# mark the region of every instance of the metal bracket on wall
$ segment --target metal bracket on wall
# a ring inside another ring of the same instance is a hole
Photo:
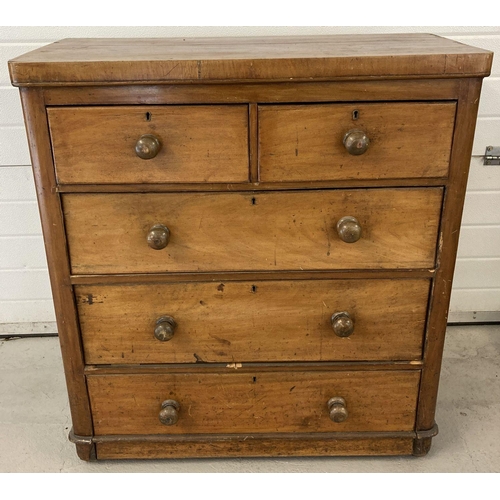
[[[500,165],[500,147],[488,146],[487,145],[485,152],[485,154],[483,158],[483,165]]]

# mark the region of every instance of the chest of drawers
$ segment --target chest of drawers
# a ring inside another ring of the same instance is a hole
[[[492,53],[431,35],[396,35],[242,39],[67,39],[9,61],[12,83],[20,87],[45,241],[73,423],[70,437],[82,459],[232,456],[425,455],[437,430],[434,418],[449,299],[482,78],[490,73]]]

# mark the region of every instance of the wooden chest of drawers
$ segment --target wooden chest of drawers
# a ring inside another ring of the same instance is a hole
[[[297,38],[144,40],[64,40],[10,61],[12,83],[20,88],[34,170],[73,421],[72,439],[82,459],[236,456],[425,455],[437,430],[434,418],[448,306],[481,83],[491,69],[492,53],[430,35],[380,35]]]

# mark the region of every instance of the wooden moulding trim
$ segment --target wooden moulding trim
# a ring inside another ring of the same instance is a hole
[[[432,178],[422,179],[409,178],[405,179],[362,180],[358,179],[349,180],[327,181],[295,182],[269,183],[250,182],[246,183],[206,183],[134,184],[61,184],[57,185],[57,191],[61,193],[127,193],[179,192],[216,191],[227,192],[250,191],[266,191],[328,189],[341,189],[399,187],[414,187],[412,188],[443,186],[447,184],[447,178]],[[256,180],[257,166],[251,157],[251,178]]]
[[[96,460],[94,445],[146,445],[176,445],[181,446],[198,445],[235,444],[241,447],[241,453],[246,454],[244,449],[258,443],[273,445],[273,443],[285,441],[290,444],[303,442],[312,444],[320,442],[358,442],[369,441],[380,444],[397,440],[404,440],[413,441],[413,455],[420,456],[425,455],[430,447],[430,441],[439,432],[436,423],[429,431],[372,432],[307,433],[229,434],[167,435],[119,435],[85,436],[75,435],[72,429],[68,439],[78,447],[87,448],[91,451],[80,458],[87,460]],[[188,457],[198,456],[198,453],[186,453],[185,449],[178,455]],[[270,452],[257,452],[256,456],[269,456]],[[111,454],[110,458],[127,458],[127,453],[123,456]],[[336,454],[345,455],[353,454],[347,449]],[[199,457],[210,457],[214,454],[201,452]],[[235,456],[235,450],[228,450],[227,456]],[[293,455],[293,452],[278,453],[282,456]],[[373,454],[373,450],[366,450],[366,454]],[[132,458],[135,454],[129,452],[128,458]],[[309,453],[306,455],[313,456],[317,453]],[[323,451],[317,455],[326,455]],[[399,451],[394,454],[400,454],[403,452]],[[104,459],[108,453],[104,452]],[[218,456],[225,456],[224,452]]]
[[[277,77],[257,78],[246,77],[211,79],[200,80],[192,79],[188,80],[170,79],[159,80],[151,79],[146,80],[138,79],[121,80],[91,81],[86,80],[76,81],[56,81],[53,79],[36,82],[16,81],[11,82],[14,87],[39,88],[54,87],[52,88],[65,87],[96,87],[113,85],[114,86],[127,86],[132,85],[136,86],[149,85],[184,85],[213,84],[238,84],[267,83],[307,83],[311,81],[311,77],[303,76],[290,77],[282,76]],[[441,79],[483,78],[490,75],[490,70],[486,70],[470,73],[454,73],[434,75],[430,74],[385,75],[368,77],[369,75],[338,76],[330,75],[313,78],[315,82],[348,82],[370,79],[370,81],[398,81],[424,79],[426,80]],[[32,73],[36,73],[39,68],[35,68],[28,70]]]
[[[438,426],[434,421],[434,425],[430,429],[426,430],[416,431],[416,438],[419,439],[426,439],[434,437],[439,434],[439,430]]]
[[[193,373],[197,372],[208,373],[225,373],[237,371],[239,373],[253,372],[257,371],[264,372],[280,370],[293,371],[329,371],[333,369],[337,371],[349,371],[362,369],[363,371],[392,370],[421,370],[424,364],[420,359],[412,361],[332,361],[316,362],[288,362],[268,363],[257,362],[209,363],[205,362],[193,363],[126,365],[86,365],[85,370],[85,375],[133,375],[175,373]]]
[[[170,85],[166,84],[158,85],[146,84],[139,86],[127,84],[119,86],[115,85],[67,87],[46,87],[45,92],[46,103],[50,106],[65,105],[108,105],[113,104],[132,105],[141,104],[145,105],[215,103],[219,104],[242,103],[269,103],[286,102],[307,103],[359,101],[361,94],[363,101],[424,100],[454,100],[458,98],[460,81],[455,79],[415,80],[399,80],[381,81],[361,79],[347,82],[250,83],[237,85],[224,83],[200,84],[193,86],[180,84]]]
[[[413,431],[379,432],[349,432],[327,433],[283,433],[249,434],[200,434],[178,435],[116,435],[90,436],[77,436],[71,430],[69,439],[72,443],[79,444],[105,443],[112,442],[163,442],[167,443],[186,442],[211,442],[234,441],[286,439],[291,441],[306,440],[342,440],[365,439],[381,439],[408,438],[413,439],[417,438],[417,433]]]
[[[93,443],[93,437],[91,436],[81,436],[74,433],[74,429],[72,427],[69,433],[68,438],[70,442],[79,445],[79,444],[84,445],[92,445]]]
[[[175,436],[171,435],[119,435],[97,436],[93,437],[92,441],[96,443],[103,442],[132,441],[167,442],[190,442],[194,441],[199,442],[228,441],[265,440],[284,438],[288,440],[319,440],[317,439],[332,440],[372,439],[411,438],[415,438],[417,434],[413,431],[403,431],[399,432],[350,432],[328,433],[295,433],[247,434],[209,434],[179,435]]]
[[[336,279],[432,279],[436,273],[435,269],[404,269],[398,270],[324,271],[281,271],[231,272],[209,273],[176,273],[126,274],[104,275],[99,274],[93,275],[71,275],[71,281],[72,285],[93,284],[104,284],[108,285],[117,284],[161,283],[200,282],[248,281],[299,280],[324,279],[322,280]]]

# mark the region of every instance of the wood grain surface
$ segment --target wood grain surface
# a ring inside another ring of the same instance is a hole
[[[87,377],[96,435],[117,434],[178,434],[260,432],[409,431],[414,429],[417,396],[420,373],[411,371],[371,372],[278,372],[264,373],[256,372],[241,374],[230,370],[217,374],[125,375],[93,375]],[[161,425],[158,417],[162,402],[168,399],[176,400],[180,406],[178,423],[170,426]],[[330,420],[327,405],[328,400],[335,396],[344,397],[349,416],[343,423],[335,423]]]
[[[441,188],[417,189],[375,189],[250,193],[70,194],[63,195],[64,209],[73,274],[163,272],[172,271],[305,270],[423,268],[433,268],[442,196]],[[337,235],[336,222],[347,214],[359,219],[363,232],[360,240],[355,243],[345,243]],[[170,243],[162,250],[152,250],[147,244],[147,235],[151,227],[159,222],[170,228]]]
[[[246,436],[239,439],[219,439],[213,438],[209,441],[200,441],[193,437],[189,440],[163,442],[159,440],[128,441],[123,438],[96,443],[97,459],[158,459],[177,458],[238,457],[283,457],[292,456],[305,457],[328,456],[361,456],[376,455],[380,456],[403,455],[411,455],[413,448],[413,437],[366,437],[362,435],[347,439],[340,439],[320,437],[304,439],[292,439],[288,435],[283,437],[263,438],[256,436]]]
[[[249,282],[185,283],[109,286],[76,286],[75,291],[87,364],[119,364],[223,362],[374,360],[415,360],[421,357],[430,281],[426,280],[371,280],[253,281]],[[332,313],[347,311],[355,322],[354,333],[346,338],[335,336],[330,321]],[[174,338],[162,343],[153,336],[157,318],[166,315],[172,316],[177,323]]]
[[[491,70],[492,53],[433,35],[416,33],[412,34],[382,34],[293,37],[255,37],[123,39],[66,39],[41,48],[9,61],[10,79],[14,85],[62,85],[81,84],[170,82],[181,81],[282,80],[299,79],[309,80],[366,77],[458,77],[473,74],[487,76]]]
[[[53,106],[82,105],[150,105],[183,104],[279,103],[289,103],[298,102],[305,103],[369,101],[388,101],[457,100],[459,92],[460,79],[439,78],[423,79],[414,80],[382,80],[370,79],[342,81],[301,82],[237,83],[233,84],[221,83],[198,83],[194,85],[186,85],[181,82],[176,84],[157,84],[106,86],[47,87],[44,92],[47,105]]]
[[[65,107],[49,108],[48,113],[58,183],[102,183],[223,182],[249,182],[248,123],[248,107],[244,105],[228,106],[158,106],[110,107]],[[145,160],[135,154],[135,145],[139,138],[147,133],[157,137],[162,145],[156,158]]]
[[[269,105],[259,106],[259,162],[260,178],[261,182],[317,181],[339,179],[377,179],[447,177],[455,115],[455,103],[353,103],[348,104],[289,105]],[[371,141],[368,150],[362,155],[354,156],[348,153],[343,144],[344,134],[353,129],[363,130]]]

